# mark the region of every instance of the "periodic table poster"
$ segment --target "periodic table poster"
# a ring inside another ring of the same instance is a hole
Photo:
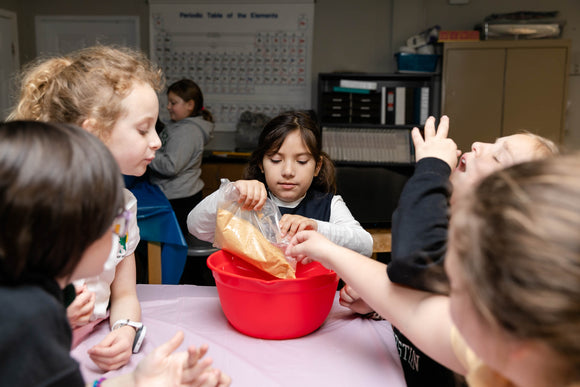
[[[216,131],[234,131],[240,114],[245,111],[264,114],[271,117],[289,109],[311,109],[311,68],[314,4],[226,4],[222,3],[212,4],[173,4],[152,2],[150,6],[151,56],[164,70],[168,84],[183,78],[189,78],[195,81],[203,91],[205,107],[211,111],[216,122]],[[165,103],[165,96],[161,96],[160,117],[164,120],[168,119]]]

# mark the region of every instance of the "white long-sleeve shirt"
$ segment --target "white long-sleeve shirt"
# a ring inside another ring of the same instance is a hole
[[[329,222],[316,220],[319,232],[331,241],[339,245],[350,249],[368,257],[372,256],[373,245],[373,241],[372,237],[360,224],[352,215],[346,204],[340,195],[334,195],[331,202],[331,210]],[[205,241],[214,242],[216,222],[216,217],[218,201],[218,191],[215,191],[196,206],[188,215],[187,223],[189,232],[198,238]],[[274,203],[280,207],[294,208],[300,203],[302,199],[290,203],[281,201],[277,198],[270,194],[270,198]]]

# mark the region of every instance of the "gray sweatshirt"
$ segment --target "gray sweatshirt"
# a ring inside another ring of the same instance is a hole
[[[150,165],[150,180],[152,184],[158,185],[168,199],[175,199],[189,197],[201,191],[204,185],[200,177],[202,160],[204,147],[212,137],[215,124],[205,120],[200,116],[186,118],[177,122],[172,122],[165,127],[160,134],[162,146],[156,153],[155,158]]]

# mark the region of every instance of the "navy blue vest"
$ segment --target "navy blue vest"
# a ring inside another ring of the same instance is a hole
[[[279,209],[282,215],[287,214],[299,215],[313,219],[327,222],[330,218],[331,206],[332,199],[334,195],[330,193],[324,193],[316,190],[310,189],[303,200],[294,208],[283,207],[279,206]]]

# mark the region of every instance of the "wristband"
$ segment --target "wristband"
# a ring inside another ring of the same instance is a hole
[[[122,319],[116,321],[113,325],[112,330],[114,330],[124,326],[130,326],[136,329],[136,333],[135,338],[133,343],[132,350],[133,353],[138,353],[145,337],[146,331],[146,327],[140,322],[134,322],[128,319]]]
[[[361,317],[378,321],[384,320],[382,316],[380,316],[377,312],[373,311],[366,314],[362,315],[361,316]]]

